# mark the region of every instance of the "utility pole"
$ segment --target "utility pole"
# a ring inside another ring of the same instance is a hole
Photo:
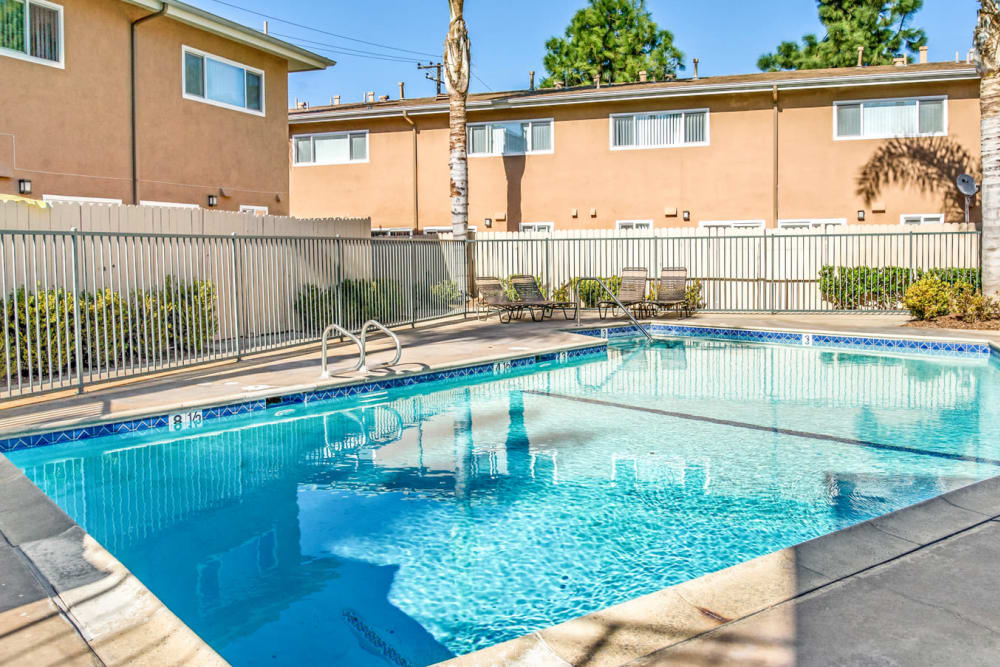
[[[443,78],[442,80],[442,70],[443,64],[440,62],[436,63],[430,62],[426,65],[417,64],[417,70],[436,70],[436,73],[433,77],[429,72],[425,74],[425,78],[436,83],[436,95],[441,97],[442,93]]]

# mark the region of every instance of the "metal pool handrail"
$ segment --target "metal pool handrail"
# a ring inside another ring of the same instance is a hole
[[[328,340],[329,336],[333,331],[337,331],[341,335],[350,339],[359,347],[359,357],[357,363],[349,370],[354,371],[363,367],[365,362],[365,351],[363,341],[348,331],[338,324],[331,324],[323,331],[322,338],[321,378],[329,378],[330,376],[328,369]]]
[[[392,366],[399,362],[402,353],[401,344],[397,336],[390,330],[376,320],[372,319],[365,322],[362,328],[361,334],[362,362],[364,362],[366,347],[366,339],[369,329],[373,327],[388,335],[394,342],[396,349],[396,353],[394,358],[391,362],[378,364],[373,366],[365,366],[365,371]]]
[[[643,334],[649,341],[654,340],[649,333],[620,301],[600,277],[585,277],[577,279],[576,288],[577,305],[576,314],[577,325],[580,323],[580,315],[582,303],[579,286],[579,282],[586,280],[595,280],[600,286],[611,298],[614,302],[626,315],[631,321]]]

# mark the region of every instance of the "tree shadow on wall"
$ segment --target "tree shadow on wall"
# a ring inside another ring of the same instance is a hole
[[[525,155],[504,155],[502,159],[506,178],[506,209],[508,230],[517,231],[519,224],[522,220],[522,184],[525,167]]]
[[[890,185],[917,187],[921,190],[941,197],[941,209],[945,214],[945,220],[964,220],[965,199],[955,185],[956,178],[963,173],[971,175],[978,183],[981,179],[981,169],[979,160],[974,159],[966,149],[949,137],[923,137],[919,138],[899,138],[890,140],[877,149],[862,168],[857,179],[857,194],[863,197],[868,206]],[[973,222],[980,220],[978,203],[974,199],[970,217]]]

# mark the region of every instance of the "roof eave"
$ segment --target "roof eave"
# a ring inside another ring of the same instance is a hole
[[[591,103],[708,95],[740,94],[770,92],[776,85],[779,90],[793,90],[951,81],[979,79],[979,75],[974,67],[961,67],[949,70],[869,73],[831,77],[807,77],[789,80],[770,80],[716,84],[692,82],[688,85],[671,84],[667,87],[654,87],[624,90],[606,89],[592,89],[573,94],[561,94],[557,97],[545,95],[499,98],[480,101],[470,100],[466,107],[470,110],[523,108]],[[289,112],[289,123],[296,124],[328,120],[344,120],[401,116],[404,109],[411,115],[447,113],[448,104],[435,103],[418,106],[323,111],[319,112]]]
[[[336,65],[335,61],[284,41],[269,36],[247,27],[192,6],[175,0],[123,0],[129,3],[155,12],[166,6],[165,16],[186,24],[279,57],[287,61],[289,72],[320,70]]]

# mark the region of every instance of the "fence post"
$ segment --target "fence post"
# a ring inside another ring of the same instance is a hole
[[[547,237],[545,240],[546,261],[545,266],[545,283],[547,289],[546,298],[552,298],[554,286],[552,282],[551,263],[551,237]]]
[[[777,314],[776,303],[775,282],[774,277],[775,273],[774,270],[775,256],[774,249],[775,237],[773,233],[768,237],[766,226],[764,230],[765,238],[765,245],[767,245],[767,238],[770,238],[770,248],[766,250],[768,257],[767,263],[769,288],[770,310],[772,314]]]
[[[72,288],[74,308],[74,335],[77,389],[78,393],[82,393],[84,385],[83,378],[83,361],[81,327],[81,310],[79,300],[78,267],[79,263],[78,252],[78,230],[75,226],[71,230],[72,252],[71,256],[72,278]]]
[[[415,252],[416,242],[411,238],[408,242],[410,249],[409,276],[409,281],[411,286],[410,305],[410,312],[411,328],[415,328],[415,305],[417,293],[415,278]]]
[[[231,269],[231,283],[233,306],[233,311],[234,333],[236,349],[236,362],[240,361],[242,348],[241,343],[241,333],[240,320],[242,316],[239,297],[239,276],[241,264],[239,260],[239,254],[237,250],[237,246],[238,240],[236,232],[231,233],[231,258],[232,262]]]
[[[337,323],[344,327],[343,312],[342,277],[343,251],[343,241],[338,234],[336,237],[337,249],[337,254],[336,291],[336,309]],[[343,340],[343,336],[339,336],[340,340]]]

